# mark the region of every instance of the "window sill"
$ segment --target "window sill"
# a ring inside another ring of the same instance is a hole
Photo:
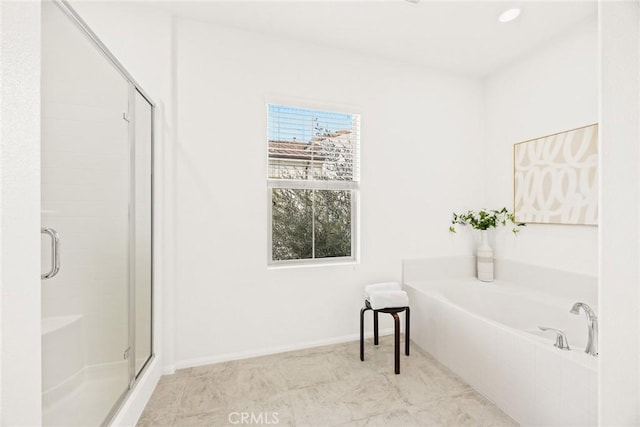
[[[350,260],[338,261],[328,261],[302,262],[304,261],[296,262],[273,263],[267,264],[267,270],[276,270],[295,269],[306,268],[329,267],[354,266],[359,264],[359,260],[349,259]]]

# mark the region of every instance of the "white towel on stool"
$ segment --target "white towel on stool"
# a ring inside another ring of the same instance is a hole
[[[372,292],[379,291],[390,291],[401,290],[401,285],[397,282],[384,282],[382,283],[372,284],[365,287],[365,299],[369,299]]]
[[[369,296],[369,300],[371,307],[375,310],[389,308],[405,307],[409,305],[409,301],[407,293],[405,291],[397,290],[391,290],[387,291],[378,291],[372,292]]]

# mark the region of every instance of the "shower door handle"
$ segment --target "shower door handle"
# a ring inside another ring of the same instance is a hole
[[[50,271],[41,275],[41,279],[48,279],[53,277],[59,272],[60,268],[60,240],[59,235],[54,229],[50,228],[41,228],[41,233],[48,235],[51,239],[51,267]]]

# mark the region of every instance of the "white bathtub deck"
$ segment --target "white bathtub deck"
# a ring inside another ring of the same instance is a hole
[[[574,316],[567,312],[571,307],[564,297],[554,298],[544,290],[532,289],[506,282],[483,283],[472,277],[459,277],[451,279],[422,280],[415,278],[409,281],[405,278],[404,288],[409,294],[412,310],[412,339],[419,345],[521,424],[527,425],[576,426],[597,426],[597,359],[582,352],[587,332],[585,316]],[[532,333],[539,326],[550,326],[568,330],[570,345],[573,337],[573,351],[563,351],[553,346],[553,337]]]

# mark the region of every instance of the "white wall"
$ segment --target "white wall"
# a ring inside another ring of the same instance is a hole
[[[480,86],[473,81],[321,47],[246,32],[242,32],[185,20],[178,23],[177,52],[177,100],[178,126],[176,183],[177,187],[176,244],[176,358],[178,367],[355,337],[364,283],[401,278],[401,258],[470,253],[469,245],[449,236],[448,225],[452,209],[480,202],[479,168],[474,159],[480,155]],[[313,267],[267,268],[266,103],[284,99],[305,103],[354,107],[362,113],[361,248],[361,258],[358,264]]]
[[[40,2],[0,2],[0,84],[1,88],[0,101],[0,199],[1,267],[0,274],[2,342],[0,356],[0,400],[1,425],[32,426],[41,424],[41,368],[40,361],[41,339],[40,304],[40,236],[39,232],[40,220],[40,35]]]
[[[513,210],[513,144],[522,141],[598,122],[598,39],[597,18],[593,17],[561,37],[550,42],[520,60],[489,76],[485,83],[484,116],[485,136],[484,171],[485,175],[484,200],[487,208],[507,207]],[[496,257],[597,276],[598,252],[597,226],[544,225],[530,224],[515,237],[507,230],[502,230],[494,235]]]
[[[186,21],[172,30],[171,18],[161,10],[119,3],[77,2],[76,9],[160,106],[160,152],[156,157],[165,191],[156,202],[161,209],[163,250],[156,252],[156,263],[162,266],[165,283],[160,300],[166,300],[162,313],[163,364],[167,373],[174,367],[173,351],[179,366],[280,349],[354,334],[357,326],[352,313],[360,306],[360,287],[364,282],[400,277],[400,258],[471,253],[473,243],[466,231],[451,237],[446,230],[451,210],[512,204],[512,142],[597,121],[597,35],[592,21],[487,79],[483,92],[475,82],[318,47]],[[266,176],[264,103],[282,98],[363,108],[361,261],[359,265],[271,270],[266,269]],[[505,232],[497,233],[496,256],[595,275],[597,255],[595,227],[528,226],[517,239]],[[242,176],[226,165],[239,156],[244,159]],[[174,127],[170,104],[176,96],[179,128]],[[240,308],[225,303],[218,313],[210,308],[221,301],[242,301]],[[376,171],[391,163],[390,180]],[[228,318],[244,320],[228,329]],[[310,289],[320,289],[312,302],[308,297]],[[175,148],[171,144],[172,133],[180,139]],[[273,307],[273,301],[283,299],[289,303]],[[231,174],[235,185],[223,187]],[[260,331],[252,330],[253,321],[262,327]],[[222,199],[235,210],[223,209]],[[302,322],[309,330],[293,327]],[[296,315],[305,321],[290,322]],[[256,117],[248,125],[245,117]],[[544,64],[556,63],[554,70]]]
[[[640,152],[639,148],[640,124],[640,12],[637,1],[600,3],[601,60],[601,152],[600,161],[601,175],[600,272],[599,300],[600,304],[599,424],[605,426],[640,424],[640,290]]]

